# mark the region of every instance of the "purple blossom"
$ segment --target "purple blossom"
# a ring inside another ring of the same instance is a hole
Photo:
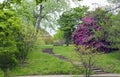
[[[83,16],[82,21],[87,24],[94,24],[96,22],[93,18],[89,16],[90,17],[84,17]],[[93,25],[91,25],[91,26],[92,26]]]
[[[108,43],[105,39],[105,37],[101,36],[102,40],[105,40],[103,41],[102,42],[100,38],[96,38],[94,37],[95,35],[95,31],[103,31],[102,27],[100,26],[98,26],[95,24],[96,22],[93,18],[89,16],[90,17],[86,17],[82,18],[83,23],[78,25],[77,29],[73,32],[72,39],[74,44],[77,45],[86,46],[91,47],[97,50],[101,50],[105,52],[107,51],[109,46],[109,41]]]

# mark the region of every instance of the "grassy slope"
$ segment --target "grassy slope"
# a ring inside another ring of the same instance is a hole
[[[77,56],[75,49],[75,47],[73,46],[54,46],[53,49],[54,53],[62,55],[70,59],[75,61],[79,59],[75,56]]]
[[[67,46],[38,46],[38,47],[33,50],[35,51],[30,52],[28,56],[28,59],[26,60],[28,64],[23,67],[17,67],[13,70],[12,71],[11,73],[15,75],[30,75],[47,74],[70,74],[70,72],[77,73],[78,73],[78,70],[74,69],[72,65],[71,64],[58,59],[59,58],[56,58],[45,53],[42,53],[41,50],[45,48],[53,48],[54,52],[57,54],[59,54],[67,57],[68,58],[72,59],[73,60],[78,60],[78,58],[76,56],[75,51],[73,46],[65,47]],[[120,51],[115,51],[117,52],[112,52],[107,54],[97,55],[96,58],[97,59],[96,62],[96,66],[100,66],[98,67],[102,68],[107,71],[111,72],[120,73]],[[0,77],[3,77],[3,74],[0,70]],[[83,73],[83,71],[79,71],[81,72],[79,74]]]
[[[106,54],[99,55],[95,58],[98,59],[96,61],[96,65],[99,66],[99,67],[104,69],[104,70],[109,72],[120,73],[120,51],[116,51]]]
[[[120,73],[120,51],[115,51],[110,53],[97,55],[95,57],[96,59],[95,62],[96,60],[95,65],[96,66],[102,68],[104,70],[109,72]],[[54,47],[54,51],[56,54],[60,54],[67,57],[71,58],[73,60],[78,60],[78,58],[77,57],[73,46],[66,47],[60,46],[56,47]]]
[[[71,64],[66,62],[62,60],[59,60],[59,59],[45,53],[41,52],[42,50],[42,49],[51,47],[53,46],[40,46],[38,47],[37,47],[33,50],[35,51],[30,52],[26,61],[28,63],[26,64],[22,67],[17,67],[10,72],[10,74],[15,75],[39,75],[44,74],[42,75],[46,74],[44,75],[51,74],[69,74],[73,73],[76,74],[80,74],[83,72],[79,70],[79,71],[74,68],[73,67]],[[0,70],[0,77],[3,77],[3,74]]]

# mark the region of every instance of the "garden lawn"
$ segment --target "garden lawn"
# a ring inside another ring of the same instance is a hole
[[[115,51],[108,53],[104,54],[102,53],[101,55],[101,53],[97,55],[95,55],[95,66],[100,68],[104,70],[105,71],[113,73],[120,73],[120,51]],[[53,48],[53,51],[56,55],[57,54],[64,56],[70,60],[73,61],[77,61],[75,62],[79,61],[80,61],[80,60],[77,53],[76,54],[75,47],[73,45],[67,46],[57,46],[47,45],[45,46],[38,46],[38,49]],[[80,72],[82,71],[81,69]]]
[[[52,56],[46,53],[44,53],[43,54],[42,49],[49,48],[53,48],[54,53],[57,54],[62,55],[70,59],[71,60],[75,61],[79,61],[79,58],[75,55],[77,55],[75,50],[74,46],[71,46],[73,45],[66,47],[68,46],[56,46],[48,45],[46,46],[38,46],[33,49],[33,51],[31,51],[28,55],[27,59],[26,60],[26,64],[25,64],[21,67],[17,67],[11,71],[10,72],[11,75],[46,75],[50,74],[48,75],[65,74],[83,74],[84,71],[83,68],[79,69],[79,70],[74,68],[72,64],[69,63]],[[106,71],[116,73],[120,73],[120,51],[115,51],[110,53],[104,54],[100,54],[95,56],[95,66],[101,68]],[[3,73],[4,72],[0,71],[0,77],[3,77]]]
[[[95,56],[95,63],[94,63],[96,67],[98,67],[104,70],[105,71],[113,73],[120,73],[120,50],[118,51],[113,51],[109,53],[103,54],[105,53],[100,53],[96,55]],[[63,46],[55,46],[57,47],[52,47],[54,48],[54,52],[57,54],[60,54],[68,58],[71,58],[69,59],[76,61],[74,60],[79,61],[81,60],[77,57],[77,55],[75,49],[75,47],[73,46],[67,46],[69,47]]]
[[[119,51],[115,51],[105,54],[97,55],[96,57],[97,61],[96,59],[96,64],[95,65],[101,68],[106,71],[113,73],[120,73],[120,49]]]
[[[58,54],[63,56],[73,61],[77,61],[81,60],[77,57],[78,55],[75,50],[75,47],[72,45],[68,46],[53,46],[53,50],[55,54]]]
[[[11,76],[15,75],[18,76],[33,75],[46,75],[50,74],[48,75],[64,74],[83,74],[83,71],[79,70],[74,68],[72,64],[69,63],[59,59],[50,55],[46,53],[44,53],[43,54],[42,49],[46,48],[50,48],[54,46],[38,46],[34,48],[33,51],[29,52],[28,56],[26,60],[26,63],[21,67],[17,66],[16,68],[11,71],[10,70],[10,74]],[[0,77],[3,77],[3,73],[4,72],[0,71]],[[64,47],[63,48],[64,50]]]

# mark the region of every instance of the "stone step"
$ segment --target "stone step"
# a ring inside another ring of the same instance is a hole
[[[50,54],[55,57],[60,58],[58,59],[64,60],[68,62],[71,62],[68,60],[69,59],[61,55],[57,54],[54,53],[52,48],[47,48],[42,51],[49,54]],[[102,70],[98,68],[92,66],[91,69],[95,74],[105,74],[107,73]],[[72,64],[79,65],[83,66],[81,62],[75,62]]]
[[[96,74],[105,74],[107,73],[102,70],[98,69],[92,71]]]
[[[102,72],[102,70],[98,69],[92,71],[98,72]]]
[[[104,71],[99,68],[93,67],[90,69],[96,74],[105,74],[108,73]]]
[[[98,70],[99,68],[92,67],[91,69],[94,70]]]
[[[96,74],[106,74],[106,72],[93,72]]]
[[[73,62],[73,64],[79,65],[83,65],[82,64],[81,62]]]

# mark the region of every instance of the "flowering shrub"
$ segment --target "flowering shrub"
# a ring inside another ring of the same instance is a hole
[[[83,23],[78,25],[77,29],[73,32],[72,37],[73,43],[78,46],[78,45],[82,45],[83,47],[87,47],[85,46],[90,47],[91,47],[95,49],[96,50],[105,52],[109,52],[110,50],[109,46],[111,45],[109,43],[106,39],[105,33],[102,27],[101,26],[97,26],[96,24],[97,20],[96,22],[92,17],[85,17],[83,18],[82,19]]]

